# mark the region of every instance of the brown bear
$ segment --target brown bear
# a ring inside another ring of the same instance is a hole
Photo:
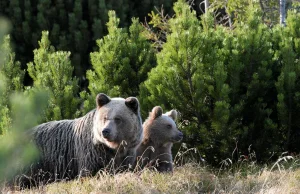
[[[173,172],[172,155],[171,150],[173,143],[181,141],[183,137],[183,133],[177,129],[177,126],[175,122],[177,118],[177,110],[172,110],[164,114],[162,108],[159,106],[155,106],[150,113],[148,118],[143,124],[143,139],[137,150],[137,159],[135,165],[137,170],[140,168],[149,167],[153,167],[160,172]]]
[[[39,125],[32,129],[33,139],[40,152],[40,157],[27,171],[15,179],[15,183],[22,187],[35,186],[40,183],[46,183],[66,179],[73,179],[80,176],[93,175],[100,170],[109,166],[115,168],[121,168],[126,169],[133,165],[136,155],[136,150],[142,139],[142,123],[140,115],[140,108],[138,100],[134,97],[122,98],[111,98],[102,93],[97,95],[96,100],[96,108],[88,113],[83,117],[72,120],[53,121]]]

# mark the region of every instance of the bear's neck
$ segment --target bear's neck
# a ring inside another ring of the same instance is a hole
[[[96,111],[96,109],[94,109],[92,110],[82,117],[75,119],[75,125],[74,129],[75,133],[81,134],[79,133],[81,133],[92,132],[93,122],[94,122],[94,118]],[[89,133],[91,134],[93,133]]]
[[[158,143],[152,140],[151,138],[147,137],[143,139],[142,144],[141,144],[144,150],[146,149],[150,149],[148,147],[152,146],[155,150],[159,150],[166,151],[172,150],[171,149],[173,145],[174,144],[170,142],[164,143]]]

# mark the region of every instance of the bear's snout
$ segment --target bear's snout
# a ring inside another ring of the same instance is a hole
[[[111,129],[107,128],[104,128],[102,132],[102,134],[104,138],[108,138],[109,137],[111,133]]]
[[[179,141],[183,139],[183,133],[180,131],[178,135],[178,137],[181,139]]]
[[[180,130],[178,134],[177,132],[177,134],[174,138],[174,141],[177,142],[181,141],[183,138],[183,134]]]

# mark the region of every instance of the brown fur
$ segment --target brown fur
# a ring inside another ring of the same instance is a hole
[[[88,113],[83,117],[72,120],[53,121],[36,126],[33,130],[33,140],[40,151],[40,158],[19,176],[15,177],[15,183],[23,187],[28,187],[64,179],[73,179],[77,177],[96,174],[99,170],[112,165],[113,169],[123,167],[127,168],[133,165],[136,155],[136,150],[142,139],[142,124],[140,116],[139,102],[136,98],[130,97],[126,99],[120,98],[110,98],[104,94],[99,94],[96,98],[96,108]],[[106,138],[103,132],[105,129],[108,131]]]
[[[162,115],[163,109],[159,106],[155,106],[149,114],[148,119],[144,122],[143,127],[143,139],[137,150],[137,157],[136,166],[137,168],[152,167],[156,168],[160,172],[168,172],[173,171],[172,156],[171,150],[174,143],[180,141],[184,135],[178,130],[175,122],[177,118],[177,111],[173,110]]]

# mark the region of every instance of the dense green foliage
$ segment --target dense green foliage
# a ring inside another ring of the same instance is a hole
[[[300,123],[298,118],[300,115],[300,70],[300,60],[299,62],[300,54],[300,25],[299,21],[300,17],[299,13],[294,12],[290,11],[287,20],[287,27],[283,29],[276,29],[279,37],[280,41],[275,43],[279,44],[278,46],[278,50],[275,56],[279,61],[280,73],[276,81],[277,97],[278,103],[277,101],[278,119],[279,129],[283,136],[285,141],[283,143],[284,149],[299,152],[300,138],[299,133]]]
[[[116,17],[115,12],[111,11],[109,14],[109,21],[107,24],[109,34],[102,39],[98,40],[99,51],[91,53],[91,60],[94,70],[95,71],[89,70],[87,73],[87,78],[89,81],[89,89],[93,97],[100,92],[103,92],[111,96],[139,96],[139,85],[146,80],[147,74],[156,64],[156,62],[154,50],[151,45],[142,34],[143,29],[137,19],[133,19],[128,33],[125,29],[118,28],[119,22],[119,18]]]
[[[33,95],[29,96],[22,93],[18,93],[10,96],[10,101],[14,106],[12,110],[11,117],[13,121],[10,127],[8,132],[0,137],[0,185],[4,181],[8,181],[12,176],[25,166],[30,164],[38,155],[37,149],[31,140],[30,135],[27,130],[37,125],[39,119],[42,111],[45,106],[47,99],[47,94],[44,92],[38,92]]]
[[[43,32],[41,40],[39,43],[40,48],[34,50],[34,62],[28,63],[28,72],[33,80],[33,90],[40,90],[44,89],[50,93],[50,96],[48,105],[47,110],[45,110],[45,121],[55,120],[68,119],[76,117],[77,111],[80,101],[80,99],[76,96],[78,92],[78,80],[72,77],[73,70],[73,66],[71,66],[70,56],[70,52],[60,51],[55,51],[54,47],[50,45],[50,42],[48,38],[48,32]]]
[[[9,36],[3,38],[8,29],[8,25],[7,21],[0,18],[0,97],[0,111],[1,109],[0,118],[0,141],[0,183],[2,188],[3,182],[9,180],[22,166],[30,164],[33,159],[37,156],[37,151],[34,145],[30,141],[29,134],[24,131],[36,125],[39,117],[38,115],[42,112],[47,98],[46,93],[42,92],[36,93],[30,96],[26,96],[21,91],[23,90],[22,85],[22,77],[24,76],[24,72],[20,70],[20,63],[15,61],[15,57],[10,45],[10,40]],[[11,122],[12,119],[15,122]]]
[[[0,134],[2,134],[8,131],[8,130],[11,126],[11,118],[10,111],[11,107],[9,102],[9,98],[12,93],[19,91],[23,91],[23,80],[25,72],[21,70],[21,66],[19,61],[15,61],[15,55],[13,51],[12,50],[10,43],[10,37],[8,34],[4,39],[4,40],[1,46],[0,44],[2,55],[2,63],[0,67],[0,74],[6,76],[1,76],[0,81],[5,84],[5,88],[4,86],[3,89],[0,94]]]
[[[32,62],[28,63],[28,73],[33,81],[33,86],[25,90],[25,94],[32,95],[41,89],[46,89],[49,94],[49,100],[42,121],[73,118],[90,110],[95,107],[94,97],[97,93],[104,92],[111,96],[137,96],[140,101],[144,118],[153,107],[160,104],[165,110],[176,108],[181,114],[179,126],[185,133],[185,141],[191,147],[196,147],[204,158],[211,163],[217,164],[227,157],[238,161],[239,156],[249,154],[249,147],[255,152],[258,160],[264,161],[285,151],[300,153],[300,124],[298,120],[300,112],[300,63],[300,14],[297,9],[289,11],[286,28],[275,23],[271,25],[265,22],[267,15],[263,12],[259,3],[249,3],[249,1],[229,1],[230,5],[226,13],[230,15],[231,25],[218,24],[212,11],[200,16],[184,0],[180,0],[174,4],[174,16],[170,18],[151,12],[149,26],[139,24],[139,19],[126,20],[131,4],[125,3],[121,14],[118,6],[114,11],[107,11],[114,6],[108,6],[108,2],[92,0],[86,2],[74,1],[66,8],[67,2],[61,0],[55,8],[50,1],[34,2],[29,0],[21,4],[16,0],[4,3],[14,10],[13,24],[20,20],[22,28],[19,32],[13,27],[14,40],[21,32],[23,38],[32,43],[41,38],[33,53]],[[10,107],[6,96],[15,91],[24,91],[22,80],[24,75],[11,49],[6,46],[5,63],[1,71],[6,75],[6,89],[0,102],[0,112],[6,119],[0,119],[0,132],[10,124]],[[24,17],[38,23],[36,32],[28,30],[34,28],[25,28]],[[78,66],[78,63],[89,63],[86,54],[90,54],[92,69],[85,72],[88,66]],[[88,90],[81,86],[79,75],[88,78]],[[26,13],[17,7],[34,8],[30,4],[38,5],[34,12]],[[91,53],[91,46],[97,42],[98,50]],[[83,7],[90,11],[88,15],[84,14]],[[64,16],[69,19],[60,20],[58,15]],[[107,28],[103,27],[103,21],[107,21]],[[25,52],[32,52],[30,45]],[[40,31],[47,28],[50,33]],[[10,45],[7,38],[5,45]],[[133,8],[131,14],[136,13]],[[99,8],[105,12],[100,13]],[[21,18],[17,17],[19,12]]]
[[[74,73],[79,79],[79,84],[83,87],[87,85],[85,78],[85,71],[90,68],[89,55],[96,47],[96,40],[107,34],[107,30],[105,25],[108,21],[108,10],[115,10],[117,15],[120,19],[120,23],[122,27],[129,27],[132,17],[138,17],[143,21],[149,12],[156,6],[160,8],[162,4],[167,12],[171,10],[174,0],[134,0],[71,0],[45,0],[41,1],[35,0],[13,0],[9,1],[5,0],[0,0],[0,16],[5,15],[10,19],[13,25],[11,35],[14,44],[18,45],[15,50],[17,58],[22,64],[24,70],[27,63],[33,60],[32,50],[39,46],[38,41],[40,39],[42,31],[49,31],[49,38],[54,47],[60,50],[72,52],[70,58],[74,67]],[[30,79],[26,76],[26,84],[30,83]]]
[[[203,16],[200,21],[196,18],[196,14],[181,0],[173,6],[176,16],[164,24],[170,26],[170,31],[161,52],[157,54],[158,65],[150,72],[149,77],[141,89],[141,99],[144,111],[148,111],[154,105],[163,105],[168,109],[176,107],[182,114],[182,127],[186,133],[186,141],[193,147],[198,147],[201,153],[211,162],[219,163],[223,158],[230,157],[234,159],[242,154],[248,154],[248,147],[256,151],[256,155],[259,160],[264,160],[283,151],[291,151],[300,152],[298,142],[300,138],[298,133],[299,127],[296,120],[298,110],[297,99],[299,91],[297,81],[299,73],[297,50],[298,20],[299,14],[290,12],[287,21],[287,27],[283,28],[279,26],[272,28],[261,22],[261,13],[255,4],[248,6],[242,21],[236,20],[233,30],[219,25],[214,25],[212,16],[208,13]]]

